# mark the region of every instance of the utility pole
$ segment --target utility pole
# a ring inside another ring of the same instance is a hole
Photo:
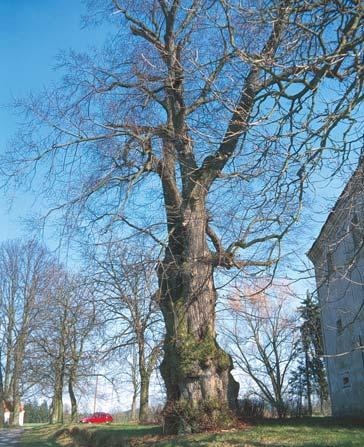
[[[97,396],[98,382],[98,376],[97,374],[96,379],[95,391],[94,398],[94,404],[93,413],[97,412],[96,411]]]

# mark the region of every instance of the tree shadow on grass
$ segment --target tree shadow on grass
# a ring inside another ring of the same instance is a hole
[[[292,419],[283,421],[273,420],[257,421],[249,427],[245,437],[243,433],[235,432],[227,433],[223,435],[218,433],[203,436],[196,439],[191,439],[191,436],[162,441],[156,445],[163,447],[208,447],[212,445],[220,446],[243,447],[282,447],[282,444],[293,447],[358,447],[364,446],[364,429],[364,422],[359,420],[346,419],[318,418]],[[356,433],[355,437],[349,436],[353,428]],[[282,434],[284,442],[278,440]],[[306,433],[307,427],[307,437],[301,435]],[[329,433],[332,440],[327,439]],[[273,436],[270,440],[270,432]],[[258,430],[263,427],[262,431]],[[336,438],[336,434],[340,435]],[[330,435],[334,435],[332,439]],[[291,439],[286,436],[291,436]],[[256,434],[253,432],[257,430]]]
[[[282,447],[282,443],[273,443],[270,441],[247,441],[235,439],[219,439],[214,436],[200,440],[190,440],[192,439],[179,440],[175,442],[169,443],[162,443],[157,445],[165,447],[169,446],[182,447],[208,447],[212,445],[217,445],[226,446],[247,447]],[[318,442],[314,442],[294,444],[294,447],[351,447],[358,444],[347,443],[343,444],[335,443],[337,444],[324,444],[320,441]]]
[[[324,431],[328,430],[332,434],[336,432],[339,434],[344,430],[357,429],[364,429],[364,422],[359,420],[326,418],[320,417],[314,417],[312,418],[306,418],[279,420],[275,419],[255,421],[249,424],[248,430],[251,435],[244,436],[240,440],[238,432],[226,433],[223,437],[221,433],[213,433],[193,439],[192,436],[180,437],[169,439],[161,439],[162,431],[161,427],[155,426],[135,426],[115,427],[105,428],[99,431],[97,438],[100,441],[104,441],[120,439],[127,441],[139,439],[139,445],[151,447],[156,445],[166,447],[208,447],[212,445],[248,447],[282,447],[282,442],[269,440],[269,430],[271,429],[276,439],[282,434],[287,442],[287,433],[284,433],[286,427],[291,433],[293,442],[286,445],[288,446],[301,447],[350,447],[362,445],[349,440],[337,441],[332,444],[328,444],[323,432],[320,435],[320,440],[313,440],[315,429]],[[306,428],[311,430],[307,435],[308,438],[306,442],[302,437],[294,443],[294,438],[301,430]],[[259,428],[263,428],[263,432],[258,432]],[[257,430],[256,436],[252,433]],[[263,437],[266,440],[258,440]]]
[[[306,426],[310,428],[314,427],[321,428],[364,428],[364,419],[343,418],[323,417],[305,417],[303,418],[289,418],[281,420],[277,419],[265,419],[253,421],[251,422],[253,426],[297,426]]]

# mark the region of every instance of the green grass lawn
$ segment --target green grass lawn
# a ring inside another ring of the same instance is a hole
[[[299,420],[288,420],[284,422],[274,421],[267,421],[249,426],[245,429],[220,433],[210,433],[163,439],[160,435],[161,431],[159,427],[151,426],[122,425],[114,424],[107,426],[89,426],[83,427],[91,432],[95,447],[101,447],[118,444],[121,439],[134,439],[132,445],[138,446],[159,447],[364,447],[364,424],[357,424],[325,418],[314,418]],[[69,445],[66,439],[59,438],[57,442],[50,439],[56,430],[47,426],[37,427],[27,430],[24,434],[21,447],[55,447]]]
[[[254,425],[242,431],[229,432],[218,434],[204,434],[191,436],[179,439],[165,441],[154,443],[155,447],[239,447],[312,447],[364,447],[364,425],[357,425],[343,422],[339,423],[332,420],[321,418],[312,418],[312,419],[284,421],[284,423],[277,421],[269,421]]]
[[[65,434],[55,438],[55,433],[63,431],[63,429],[78,427],[82,430],[85,429],[93,435],[93,439],[97,446],[108,446],[122,438],[131,439],[129,438],[137,439],[147,436],[149,437],[161,434],[161,428],[157,426],[128,425],[124,424],[98,425],[91,425],[53,426],[46,424],[27,424],[21,440],[21,447],[55,447],[71,445],[69,436]]]

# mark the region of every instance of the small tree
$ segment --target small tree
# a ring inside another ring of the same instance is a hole
[[[237,367],[253,381],[257,393],[275,409],[278,417],[285,417],[287,409],[285,399],[287,397],[289,373],[296,357],[297,329],[297,316],[289,307],[289,302],[293,296],[288,287],[274,285],[267,288],[257,288],[236,294],[230,299],[229,315],[233,318],[231,322],[227,321],[224,331],[227,339],[229,348]]]
[[[296,370],[292,372],[290,380],[292,393],[297,394],[300,401],[304,395],[307,403],[307,411],[310,416],[312,415],[312,398],[315,394],[319,399],[322,411],[324,401],[328,399],[328,387],[325,367],[322,360],[323,350],[320,312],[319,303],[308,291],[306,297],[299,308],[299,313],[301,321],[300,330],[300,337],[298,345],[298,362]]]
[[[26,402],[24,407],[25,411],[25,423],[45,423],[49,421],[50,417],[50,412],[49,407],[47,401],[40,403],[37,400]]]

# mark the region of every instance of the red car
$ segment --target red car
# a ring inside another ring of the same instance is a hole
[[[98,412],[91,415],[91,416],[80,419],[80,423],[90,423],[88,424],[95,423],[109,423],[113,421],[113,419],[111,415],[107,413],[102,412]]]

